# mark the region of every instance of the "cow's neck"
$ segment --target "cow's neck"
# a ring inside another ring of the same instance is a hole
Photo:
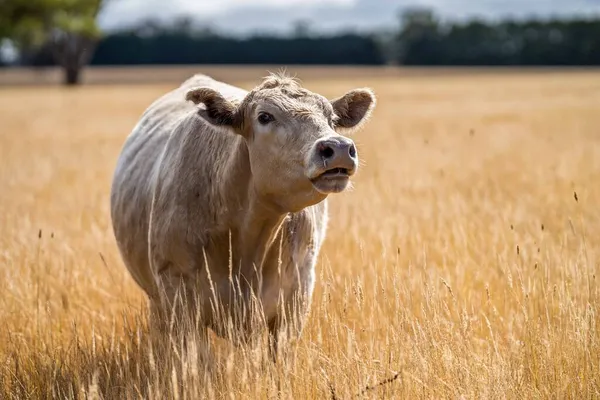
[[[226,177],[222,182],[224,193],[229,193],[228,199],[232,199],[231,193],[236,193],[239,197],[234,199],[232,203],[228,206],[229,210],[240,210],[232,214],[231,225],[236,227],[235,236],[232,241],[234,257],[234,265],[238,266],[245,279],[252,280],[256,275],[255,271],[261,271],[265,257],[277,234],[278,230],[287,214],[273,206],[268,200],[257,194],[251,173],[247,147],[243,141],[239,141],[236,149],[227,169]]]
[[[262,271],[264,266],[264,260],[269,249],[273,243],[279,229],[286,215],[267,206],[260,198],[250,199],[248,204],[248,208],[239,230],[240,238],[240,259],[242,271],[247,277],[256,275],[255,268],[257,272]]]

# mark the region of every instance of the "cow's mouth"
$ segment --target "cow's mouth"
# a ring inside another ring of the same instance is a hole
[[[349,173],[348,169],[344,168],[334,168],[324,172],[316,178],[318,179],[321,178],[347,178],[349,177]]]
[[[345,168],[333,168],[328,170],[327,170],[311,180],[312,184],[319,192],[327,194],[330,193],[338,193],[344,191],[348,185],[350,174],[349,170]]]

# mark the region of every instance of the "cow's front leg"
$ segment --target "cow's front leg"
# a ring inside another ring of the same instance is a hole
[[[279,355],[285,356],[289,347],[296,344],[302,333],[308,318],[311,302],[313,287],[311,282],[309,287],[304,288],[296,287],[283,301],[279,303],[277,314],[268,321],[269,335],[269,348],[272,361],[276,362]]]
[[[187,350],[194,348],[200,356],[208,356],[210,351],[210,342],[208,334],[208,326],[202,294],[193,276],[181,273],[173,268],[166,268],[155,276],[158,289],[157,295],[150,299],[150,319],[151,329],[161,337],[164,346],[177,346],[177,350]],[[183,349],[178,348],[183,346]]]

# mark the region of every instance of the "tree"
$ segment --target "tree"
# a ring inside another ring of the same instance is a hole
[[[429,64],[435,64],[439,58],[442,49],[439,43],[441,26],[435,14],[431,9],[426,7],[414,6],[402,10],[399,16],[401,28],[398,34],[398,40],[399,46],[397,55],[401,64],[411,65],[419,63],[424,61]]]
[[[311,24],[309,20],[303,19],[299,19],[293,22],[291,36],[297,38],[307,38],[311,36]]]
[[[62,67],[64,74],[64,83],[68,85],[74,85],[79,83],[81,70],[89,62],[100,34],[96,19],[105,1],[101,0],[1,0],[0,5],[0,39],[8,38],[16,45],[20,52],[22,57],[26,58],[39,48],[46,46],[51,49],[55,62]]]

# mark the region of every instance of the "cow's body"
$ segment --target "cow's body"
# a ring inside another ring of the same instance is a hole
[[[240,312],[254,296],[261,304],[264,320],[272,330],[279,327],[283,310],[293,311],[299,317],[307,310],[315,283],[315,263],[326,232],[327,220],[327,205],[325,197],[311,192],[312,204],[291,210],[257,180],[247,140],[240,135],[226,132],[200,116],[198,107],[186,100],[186,93],[196,87],[210,88],[219,93],[232,104],[239,105],[249,92],[197,74],[156,101],[147,109],[126,141],[115,172],[111,195],[111,213],[114,231],[123,260],[134,279],[147,294],[152,305],[165,304],[171,308],[179,293],[199,317],[201,325],[212,328],[219,334],[223,333],[223,323],[230,317],[242,324],[241,332],[250,330],[248,315]],[[222,310],[215,312],[215,298]],[[299,294],[303,302],[294,301]]]

